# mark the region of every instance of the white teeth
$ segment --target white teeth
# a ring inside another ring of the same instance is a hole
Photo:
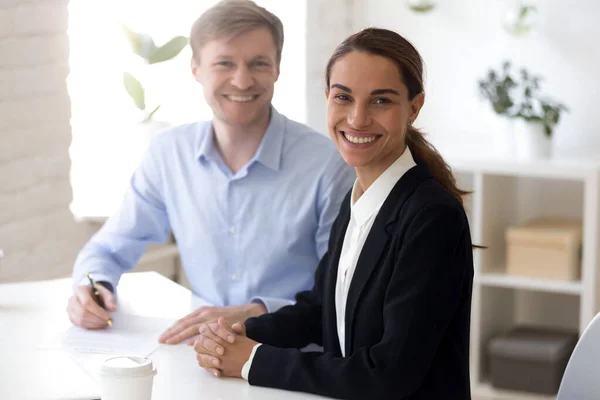
[[[352,136],[344,132],[343,134],[346,139],[351,142],[357,144],[371,143],[372,142],[377,138],[373,136],[371,137],[358,137]]]
[[[238,102],[248,102],[253,100],[254,98],[254,96],[237,96],[227,95],[229,96],[225,96],[230,100]]]

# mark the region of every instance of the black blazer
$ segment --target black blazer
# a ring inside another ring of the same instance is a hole
[[[350,217],[350,192],[345,198],[331,232],[328,251],[323,257],[315,274],[315,283],[312,290],[296,294],[296,304],[246,322],[247,336],[263,344],[255,354],[249,375],[249,384],[312,393],[335,398],[354,399],[470,399],[469,356],[470,311],[473,275],[472,246],[467,217],[461,205],[433,179],[422,163],[412,168],[398,181],[379,211],[361,252],[349,290],[346,308],[345,358],[341,354],[336,323],[335,292],[338,264],[345,233]],[[324,352],[302,352],[297,349],[316,342],[324,347]]]

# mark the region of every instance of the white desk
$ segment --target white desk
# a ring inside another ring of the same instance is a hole
[[[51,281],[8,284],[0,284],[0,399],[7,400],[34,399],[81,399],[99,397],[98,382],[80,366],[92,363],[104,356],[85,354],[69,355],[60,351],[38,350],[35,345],[43,336],[60,332],[70,325],[65,309],[72,288],[69,278]],[[241,379],[216,378],[197,365],[193,349],[184,344],[174,346],[162,345],[150,356],[158,370],[154,383],[152,400],[190,399],[199,400],[254,399],[258,400],[283,399],[316,399],[320,397],[302,393],[290,392],[251,386]],[[202,303],[188,290],[155,272],[124,274],[118,289],[120,311],[133,314],[175,319],[183,316]]]

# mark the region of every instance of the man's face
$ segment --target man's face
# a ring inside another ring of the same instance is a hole
[[[192,59],[192,71],[195,78],[202,85],[205,99],[213,111],[214,117],[229,125],[239,127],[247,127],[264,120],[268,114],[274,90],[274,85],[278,78],[280,72],[276,56],[276,48],[270,31],[266,28],[258,28],[234,37],[216,38],[207,42],[199,52],[199,60]]]

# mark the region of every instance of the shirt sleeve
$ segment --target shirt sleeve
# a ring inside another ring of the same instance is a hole
[[[106,281],[116,288],[121,275],[125,272],[132,269],[146,250],[149,244],[165,242],[168,238],[170,230],[170,226],[161,190],[161,169],[158,163],[159,136],[153,139],[140,164],[130,179],[130,183],[119,210],[105,222],[101,229],[86,243],[76,258],[72,276],[73,287],[85,282],[85,273],[90,272],[96,281]]]
[[[249,372],[251,368],[252,362],[257,349],[261,346],[261,343],[257,343],[253,348],[249,357],[249,358],[243,366],[241,373],[242,378],[246,380],[248,380]]]

